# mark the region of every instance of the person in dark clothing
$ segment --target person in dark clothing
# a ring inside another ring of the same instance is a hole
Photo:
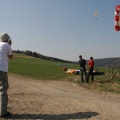
[[[84,75],[87,83],[88,83],[86,69],[85,64],[86,66],[86,60],[82,58],[82,55],[80,55],[79,58],[80,58],[79,62],[81,75],[81,82],[84,83],[84,79],[83,75]]]
[[[91,75],[91,81],[95,80],[94,79],[94,72],[93,74],[94,66],[94,62],[93,57],[90,57],[90,60],[88,62],[89,69],[88,74],[88,78],[87,78],[89,82],[89,78]]]

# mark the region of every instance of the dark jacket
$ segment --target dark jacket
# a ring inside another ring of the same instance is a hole
[[[79,61],[80,67],[81,67],[85,68],[86,62],[86,60],[84,59],[80,59]]]

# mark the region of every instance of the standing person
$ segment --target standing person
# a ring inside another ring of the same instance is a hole
[[[94,72],[93,74],[94,66],[94,62],[93,57],[90,57],[90,60],[88,62],[89,69],[88,74],[88,82],[89,80],[90,75],[91,77],[91,81],[94,80]]]
[[[7,76],[8,70],[8,64],[9,58],[12,59],[13,57],[13,55],[11,47],[12,42],[11,41],[10,36],[6,33],[4,33],[0,35],[0,117],[3,118],[8,117],[13,114],[11,114],[11,113],[7,111],[8,101],[7,89],[9,88],[8,79],[8,74]]]
[[[80,55],[79,58],[80,58],[79,62],[81,74],[81,82],[84,83],[84,79],[83,74],[84,74],[87,84],[88,83],[86,70],[85,64],[86,66],[86,60],[82,58],[82,55]]]

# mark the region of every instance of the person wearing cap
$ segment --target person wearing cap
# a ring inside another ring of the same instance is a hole
[[[94,66],[94,62],[93,57],[90,57],[90,60],[88,62],[89,69],[88,74],[88,78],[87,78],[89,82],[89,78],[91,75],[91,81],[95,80],[94,79],[94,72],[93,74]]]
[[[84,83],[84,79],[83,75],[84,75],[87,83],[88,83],[86,69],[85,64],[86,66],[86,60],[82,58],[82,55],[80,55],[79,58],[80,58],[79,62],[81,75],[81,82]]]
[[[0,35],[0,117],[3,118],[8,117],[13,114],[11,114],[11,113],[7,111],[8,101],[7,89],[9,88],[8,79],[8,74],[7,76],[8,70],[8,66],[9,58],[12,59],[13,57],[13,55],[11,47],[12,42],[11,41],[10,36],[6,33],[4,33]]]

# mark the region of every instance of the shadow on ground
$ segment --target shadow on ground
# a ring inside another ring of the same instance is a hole
[[[93,117],[91,116],[95,116],[100,115],[96,112],[77,112],[79,113],[67,114],[57,114],[59,115],[55,114],[17,114],[13,115],[7,119],[34,119],[49,120],[63,120],[74,119],[72,120],[77,119],[81,119],[88,118],[86,119]]]

